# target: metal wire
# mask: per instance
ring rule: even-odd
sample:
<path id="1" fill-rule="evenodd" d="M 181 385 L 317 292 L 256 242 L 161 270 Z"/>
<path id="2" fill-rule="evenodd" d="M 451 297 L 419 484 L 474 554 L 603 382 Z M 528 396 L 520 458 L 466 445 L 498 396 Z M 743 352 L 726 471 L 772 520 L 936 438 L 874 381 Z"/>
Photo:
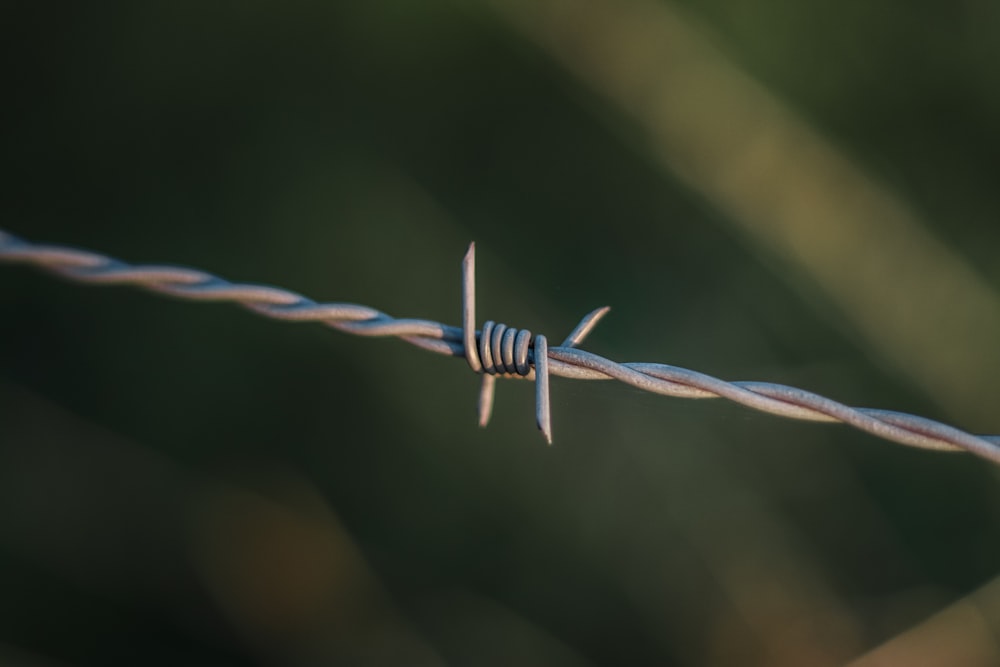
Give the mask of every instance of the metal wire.
<path id="1" fill-rule="evenodd" d="M 652 393 L 685 398 L 724 398 L 759 411 L 801 420 L 844 423 L 873 435 L 908 446 L 945 451 L 964 450 L 1000 464 L 1000 436 L 975 435 L 929 419 L 900 412 L 863 408 L 854 408 L 798 388 L 763 382 L 729 382 L 694 371 L 658 363 L 618 363 L 576 347 L 610 309 L 600 308 L 587 315 L 561 345 L 550 348 L 545 337 L 487 321 L 481 332 L 475 329 L 474 243 L 463 260 L 463 328 L 421 319 L 397 319 L 375 309 L 351 303 L 318 303 L 290 290 L 270 286 L 236 283 L 190 268 L 160 265 L 132 265 L 100 254 L 75 248 L 35 244 L 0 230 L 0 261 L 28 264 L 72 280 L 103 285 L 131 285 L 185 299 L 235 302 L 260 315 L 286 321 L 317 321 L 347 333 L 364 336 L 393 336 L 438 354 L 465 358 L 473 371 L 483 375 L 479 404 L 480 425 L 489 421 L 496 377 L 534 378 L 536 385 L 536 418 L 546 440 L 551 442 L 548 375 L 585 380 L 617 380 Z"/>

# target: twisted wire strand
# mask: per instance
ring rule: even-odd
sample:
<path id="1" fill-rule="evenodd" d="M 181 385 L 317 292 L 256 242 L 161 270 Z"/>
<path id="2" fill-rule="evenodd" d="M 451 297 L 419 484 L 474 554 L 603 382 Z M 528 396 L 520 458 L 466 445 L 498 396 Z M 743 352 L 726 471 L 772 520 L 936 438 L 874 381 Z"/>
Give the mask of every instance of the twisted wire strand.
<path id="1" fill-rule="evenodd" d="M 723 398 L 756 410 L 788 418 L 824 422 L 841 422 L 878 437 L 904 445 L 935 450 L 966 451 L 1000 464 L 1000 435 L 975 435 L 929 419 L 901 412 L 851 407 L 802 389 L 765 382 L 728 382 L 696 371 L 657 363 L 619 363 L 576 347 L 609 309 L 598 309 L 587 315 L 560 346 L 548 346 L 544 336 L 536 336 L 530 346 L 516 340 L 523 332 L 503 326 L 500 338 L 474 329 L 475 298 L 470 279 L 474 270 L 474 248 L 466 255 L 462 328 L 427 320 L 395 318 L 376 309 L 352 303 L 318 303 L 293 291 L 266 285 L 234 283 L 205 272 L 184 267 L 160 265 L 132 265 L 104 255 L 80 249 L 31 243 L 0 230 L 0 262 L 27 264 L 75 281 L 101 285 L 130 285 L 184 299 L 234 302 L 261 316 L 293 322 L 315 321 L 356 336 L 395 337 L 434 353 L 465 358 L 473 371 L 484 374 L 480 399 L 480 424 L 490 419 L 484 403 L 491 407 L 495 377 L 536 376 L 539 426 L 550 441 L 550 427 L 542 421 L 548 419 L 548 383 L 537 376 L 544 374 L 583 380 L 615 380 L 652 393 L 691 399 Z M 479 353 L 481 343 L 489 343 L 490 365 L 484 365 Z M 501 354 L 500 360 L 492 358 L 495 340 Z"/>

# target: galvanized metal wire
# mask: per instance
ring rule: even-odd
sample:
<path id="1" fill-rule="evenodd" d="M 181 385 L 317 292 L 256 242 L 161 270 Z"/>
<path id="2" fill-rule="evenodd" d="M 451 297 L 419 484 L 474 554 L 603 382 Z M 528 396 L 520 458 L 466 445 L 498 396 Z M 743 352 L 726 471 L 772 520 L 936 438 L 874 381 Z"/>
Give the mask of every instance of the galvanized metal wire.
<path id="1" fill-rule="evenodd" d="M 636 362 L 619 363 L 576 347 L 609 309 L 600 308 L 587 315 L 560 346 L 549 346 L 545 338 L 489 321 L 479 330 L 475 330 L 474 245 L 463 261 L 463 327 L 455 327 L 428 320 L 395 318 L 371 307 L 349 303 L 319 303 L 290 290 L 264 285 L 235 283 L 196 269 L 165 265 L 132 265 L 104 255 L 76 248 L 32 243 L 0 230 L 0 258 L 2 262 L 27 264 L 75 281 L 101 285 L 130 285 L 184 299 L 234 302 L 262 316 L 289 321 L 314 321 L 357 336 L 397 337 L 423 349 L 443 355 L 466 358 L 472 370 L 483 375 L 479 406 L 482 426 L 489 420 L 496 377 L 520 377 L 536 380 L 537 424 L 551 443 L 548 390 L 548 375 L 584 380 L 617 380 L 645 391 L 675 397 L 699 399 L 723 398 L 759 411 L 795 419 L 824 422 L 841 422 L 889 441 L 920 448 L 949 451 L 964 450 L 1000 464 L 1000 436 L 972 434 L 920 416 L 894 411 L 852 407 L 798 388 L 765 382 L 725 381 L 699 372 L 664 364 Z"/>

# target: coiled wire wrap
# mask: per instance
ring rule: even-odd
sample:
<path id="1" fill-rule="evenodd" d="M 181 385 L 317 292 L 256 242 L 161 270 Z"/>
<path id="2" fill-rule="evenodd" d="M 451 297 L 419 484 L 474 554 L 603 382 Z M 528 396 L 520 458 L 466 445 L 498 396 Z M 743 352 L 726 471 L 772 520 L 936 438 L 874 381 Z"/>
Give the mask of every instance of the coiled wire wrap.
<path id="1" fill-rule="evenodd" d="M 534 378 L 536 385 L 536 423 L 548 443 L 552 443 L 549 385 L 549 348 L 545 335 L 535 336 L 533 344 L 530 331 L 516 329 L 487 320 L 481 332 L 475 332 L 475 244 L 471 243 L 463 261 L 463 353 L 473 371 L 483 374 L 478 406 L 480 426 L 486 426 L 491 416 L 495 392 L 495 376 Z M 561 345 L 570 350 L 583 340 L 609 310 L 605 307 L 594 310 L 584 317 Z"/>
<path id="2" fill-rule="evenodd" d="M 548 363 L 547 353 L 538 351 L 547 349 L 546 337 L 539 335 L 532 342 L 532 333 L 527 330 L 519 330 L 501 323 L 486 321 L 477 337 L 478 345 L 466 352 L 467 358 L 477 354 L 483 375 L 479 404 L 479 426 L 486 426 L 490 419 L 495 391 L 495 377 L 536 379 L 536 423 L 550 445 L 551 443 L 550 409 L 548 395 Z"/>
<path id="3" fill-rule="evenodd" d="M 531 347 L 531 332 L 527 330 L 519 330 L 501 323 L 486 321 L 483 326 L 479 339 L 478 351 L 484 372 L 494 375 L 529 378 L 534 376 L 532 367 L 529 361 L 529 351 Z"/>
<path id="4" fill-rule="evenodd" d="M 470 246 L 463 265 L 463 328 L 458 328 L 427 320 L 394 318 L 371 307 L 347 303 L 318 303 L 289 290 L 270 286 L 233 283 L 207 273 L 185 267 L 131 265 L 100 254 L 75 248 L 34 244 L 0 230 L 0 261 L 31 265 L 75 281 L 104 285 L 130 285 L 184 299 L 235 302 L 262 316 L 289 321 L 316 321 L 353 335 L 398 337 L 414 345 L 439 354 L 464 357 L 474 372 L 483 373 L 483 389 L 480 394 L 480 423 L 484 421 L 484 403 L 492 404 L 495 377 L 531 377 L 520 372 L 517 355 L 519 330 L 514 339 L 514 374 L 510 373 L 504 338 L 511 329 L 503 328 L 500 338 L 502 373 L 493 356 L 493 333 L 487 332 L 491 364 L 485 367 L 479 355 L 483 334 L 475 329 L 474 244 Z M 548 374 L 582 380 L 615 379 L 645 391 L 681 398 L 724 398 L 759 411 L 801 420 L 845 423 L 873 435 L 908 446 L 938 450 L 963 450 L 1000 464 L 1000 435 L 975 435 L 923 417 L 892 411 L 851 407 L 801 389 L 764 382 L 728 382 L 691 370 L 655 363 L 618 363 L 575 347 L 609 310 L 601 307 L 586 316 L 560 346 L 549 348 L 545 336 L 536 336 L 527 349 L 527 362 L 535 375 L 538 425 L 550 439 L 552 433 L 541 417 L 548 418 Z"/>

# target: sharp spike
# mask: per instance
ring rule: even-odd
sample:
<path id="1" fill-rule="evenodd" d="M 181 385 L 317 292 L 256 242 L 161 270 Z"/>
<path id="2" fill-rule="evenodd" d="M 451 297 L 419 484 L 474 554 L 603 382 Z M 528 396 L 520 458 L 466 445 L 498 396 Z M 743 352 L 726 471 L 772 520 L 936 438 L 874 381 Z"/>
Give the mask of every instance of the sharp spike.
<path id="1" fill-rule="evenodd" d="M 562 343 L 561 347 L 574 347 L 582 342 L 586 337 L 606 314 L 610 311 L 610 306 L 606 306 L 594 310 L 582 318 L 578 324 Z"/>
<path id="2" fill-rule="evenodd" d="M 477 348 L 475 322 L 476 309 L 475 288 L 475 243 L 471 242 L 463 261 L 463 343 L 465 356 L 470 367 L 474 372 L 481 372 L 482 367 Z"/>
<path id="3" fill-rule="evenodd" d="M 480 392 L 478 409 L 479 415 L 479 426 L 483 427 L 487 426 L 490 420 L 492 412 L 494 400 L 496 376 L 488 374 L 483 374 Z"/>
<path id="4" fill-rule="evenodd" d="M 548 350 L 547 341 L 544 335 L 537 335 L 535 339 L 534 356 L 534 363 L 536 374 L 536 418 L 538 426 L 549 445 L 552 445 L 549 387 Z"/>

